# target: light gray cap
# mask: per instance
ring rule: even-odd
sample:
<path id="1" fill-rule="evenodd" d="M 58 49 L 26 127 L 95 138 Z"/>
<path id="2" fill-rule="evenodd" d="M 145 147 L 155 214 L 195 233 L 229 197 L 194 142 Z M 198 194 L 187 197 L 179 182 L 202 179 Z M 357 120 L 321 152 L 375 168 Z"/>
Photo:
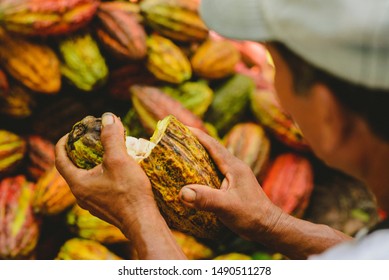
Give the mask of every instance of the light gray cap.
<path id="1" fill-rule="evenodd" d="M 279 41 L 313 65 L 349 82 L 375 89 L 389 90 L 389 0 L 201 0 L 200 9 L 200 14 L 208 28 L 225 37 L 241 40 L 247 40 L 263 42 L 268 41 Z"/>

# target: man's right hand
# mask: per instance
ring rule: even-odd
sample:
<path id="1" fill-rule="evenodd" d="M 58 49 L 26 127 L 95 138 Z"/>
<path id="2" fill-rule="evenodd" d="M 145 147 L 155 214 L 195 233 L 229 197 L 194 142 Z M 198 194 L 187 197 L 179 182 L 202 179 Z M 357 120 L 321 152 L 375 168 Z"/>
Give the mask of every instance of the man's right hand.
<path id="1" fill-rule="evenodd" d="M 213 189 L 207 186 L 201 185 L 187 185 L 181 190 L 180 197 L 185 205 L 198 209 L 214 212 L 224 224 L 236 233 L 245 238 L 253 240 L 257 235 L 263 231 L 270 231 L 282 214 L 282 211 L 269 200 L 263 191 L 251 169 L 243 162 L 234 156 L 221 144 L 216 140 L 205 133 L 195 128 L 191 128 L 192 131 L 206 149 L 216 164 L 221 173 L 225 176 L 222 182 L 220 189 Z"/>

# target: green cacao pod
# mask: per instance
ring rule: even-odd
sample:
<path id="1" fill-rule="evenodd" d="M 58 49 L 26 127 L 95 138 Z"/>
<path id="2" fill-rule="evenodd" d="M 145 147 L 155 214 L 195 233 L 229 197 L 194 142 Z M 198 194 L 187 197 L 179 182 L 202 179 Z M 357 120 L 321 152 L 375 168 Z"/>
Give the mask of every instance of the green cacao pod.
<path id="1" fill-rule="evenodd" d="M 19 119 L 23 119 L 31 116 L 36 105 L 36 101 L 32 93 L 26 88 L 14 83 L 10 87 L 8 91 L 4 95 L 0 90 L 0 113 L 1 113 L 12 118 Z"/>
<path id="2" fill-rule="evenodd" d="M 257 120 L 275 136 L 279 140 L 287 146 L 300 150 L 308 150 L 309 146 L 304 138 L 302 133 L 291 118 L 281 107 L 274 92 L 263 90 L 256 90 L 251 93 L 250 99 L 252 111 Z"/>
<path id="3" fill-rule="evenodd" d="M 115 10 L 111 3 L 102 3 L 99 7 L 97 14 L 97 16 L 101 24 L 100 25 L 96 32 L 102 44 L 114 55 L 119 58 L 124 58 L 137 60 L 138 59 L 143 59 L 147 53 L 147 47 L 146 40 L 147 36 L 144 27 L 139 21 L 136 14 L 123 9 L 119 6 Z M 134 3 L 125 3 L 119 3 L 123 6 L 124 4 L 135 5 Z M 108 8 L 104 7 L 108 4 Z"/>
<path id="4" fill-rule="evenodd" d="M 201 77 L 211 79 L 217 79 L 226 77 L 231 75 L 235 72 L 235 68 L 236 64 L 240 61 L 240 54 L 236 47 L 230 42 L 226 40 L 217 40 L 209 39 L 202 43 L 199 47 L 195 52 L 191 59 L 191 63 L 194 73 Z"/>
<path id="5" fill-rule="evenodd" d="M 122 258 L 112 252 L 106 247 L 98 242 L 92 240 L 88 240 L 79 238 L 73 238 L 66 241 L 61 247 L 55 259 L 58 260 L 122 260 Z"/>
<path id="6" fill-rule="evenodd" d="M 122 119 L 122 122 L 124 126 L 126 131 L 126 135 L 138 138 L 146 138 L 150 135 L 145 131 L 145 129 L 142 124 L 138 115 L 133 107 L 131 107 Z"/>
<path id="7" fill-rule="evenodd" d="M 24 35 L 35 36 L 57 35 L 69 33 L 82 27 L 88 23 L 93 17 L 99 4 L 100 0 L 2 0 L 0 3 L 0 22 L 7 30 Z"/>
<path id="8" fill-rule="evenodd" d="M 252 79 L 247 76 L 239 74 L 236 74 L 223 83 L 214 93 L 214 98 L 208 110 L 205 115 L 205 121 L 213 124 L 222 137 L 236 124 L 243 120 L 249 108 L 249 98 L 251 93 L 254 89 L 255 85 Z"/>
<path id="9" fill-rule="evenodd" d="M 27 171 L 30 177 L 36 181 L 47 171 L 51 169 L 54 165 L 55 159 L 55 148 L 53 143 L 39 135 L 29 135 L 27 138 L 27 156 L 28 160 L 27 165 Z"/>
<path id="10" fill-rule="evenodd" d="M 67 224 L 72 232 L 83 238 L 96 241 L 100 243 L 109 244 L 121 242 L 128 242 L 128 240 L 118 228 L 111 224 L 104 221 L 97 217 L 93 215 L 88 211 L 83 209 L 76 204 L 70 209 L 70 210 L 67 214 Z"/>
<path id="11" fill-rule="evenodd" d="M 178 243 L 181 248 L 183 252 L 189 260 L 193 260 L 210 259 L 213 255 L 213 250 L 203 244 L 194 238 L 194 237 L 184 233 L 174 230 L 172 230 L 172 233 L 177 243 Z"/>
<path id="12" fill-rule="evenodd" d="M 0 177 L 1 177 L 14 171 L 22 162 L 24 158 L 26 153 L 27 147 L 25 139 L 14 133 L 6 130 L 0 130 Z"/>
<path id="13" fill-rule="evenodd" d="M 73 85 L 82 90 L 88 92 L 100 87 L 106 82 L 108 75 L 108 67 L 106 64 L 105 60 L 100 51 L 97 43 L 88 32 L 71 36 L 63 40 L 59 44 L 59 48 L 63 61 L 60 68 L 62 73 Z"/>
<path id="14" fill-rule="evenodd" d="M 226 148 L 235 156 L 247 164 L 252 170 L 259 181 L 261 181 L 266 173 L 266 168 L 269 161 L 270 153 L 270 141 L 262 127 L 254 123 L 239 123 L 232 128 L 223 138 L 223 142 Z"/>
<path id="15" fill-rule="evenodd" d="M 168 116 L 158 123 L 155 131 L 150 141 L 128 137 L 126 141 L 128 154 L 135 158 L 150 179 L 157 204 L 168 225 L 172 228 L 196 237 L 214 239 L 225 235 L 228 231 L 216 217 L 213 213 L 191 209 L 184 206 L 178 195 L 182 187 L 188 184 L 202 184 L 214 188 L 219 188 L 221 183 L 220 175 L 215 165 L 205 149 L 187 127 L 172 116 Z M 88 124 L 95 126 L 80 131 L 75 125 L 75 130 L 71 131 L 68 138 L 67 147 L 68 155 L 76 166 L 84 168 L 87 161 L 100 155 L 96 160 L 95 165 L 101 162 L 101 158 L 103 153 L 100 140 L 100 131 L 101 121 L 92 122 L 88 119 Z M 76 146 L 80 147 L 84 146 L 83 150 L 75 151 Z M 96 147 L 100 147 L 100 151 L 94 151 Z M 93 133 L 96 134 L 92 136 L 85 133 Z M 83 142 L 79 146 L 76 142 Z M 90 139 L 88 142 L 82 139 Z M 88 155 L 94 153 L 93 157 Z"/>
<path id="16" fill-rule="evenodd" d="M 70 189 L 68 185 L 61 175 L 60 175 L 55 166 L 53 166 L 43 174 L 39 179 L 36 184 L 36 188 L 33 199 L 32 205 L 34 212 L 44 215 L 55 215 L 60 213 L 75 203 L 76 200 Z"/>
<path id="17" fill-rule="evenodd" d="M 270 167 L 262 185 L 264 191 L 272 202 L 278 206 L 287 213 L 301 218 L 303 215 L 305 210 L 308 205 L 313 188 L 313 171 L 310 162 L 305 158 L 293 153 L 286 153 L 278 156 L 276 158 Z"/>
<path id="18" fill-rule="evenodd" d="M 182 84 L 177 87 L 164 87 L 162 90 L 184 105 L 184 107 L 191 111 L 197 116 L 202 117 L 207 110 L 211 103 L 213 99 L 213 91 L 203 79 L 202 81 L 192 82 L 186 82 Z"/>
<path id="19" fill-rule="evenodd" d="M 58 58 L 52 49 L 46 45 L 36 43 L 20 37 L 10 35 L 0 28 L 0 63 L 9 74 L 24 85 L 34 91 L 42 93 L 51 94 L 57 93 L 61 86 L 61 78 Z"/>
<path id="20" fill-rule="evenodd" d="M 184 107 L 183 104 L 173 98 L 161 90 L 160 88 L 147 86 L 134 85 L 130 89 L 132 96 L 132 103 L 137 114 L 146 131 L 150 134 L 155 130 L 158 121 L 161 120 L 169 115 L 174 115 L 178 120 L 186 125 L 200 129 L 204 131 L 207 131 L 202 120 L 189 110 Z"/>
<path id="21" fill-rule="evenodd" d="M 144 15 L 145 21 L 155 30 L 161 34 L 174 40 L 183 41 L 202 41 L 208 37 L 208 30 L 198 14 L 198 9 L 199 1 L 195 0 L 143 0 L 140 5 L 141 11 Z"/>
<path id="22" fill-rule="evenodd" d="M 149 71 L 155 75 L 160 80 L 176 84 L 179 84 L 185 81 L 190 79 L 192 75 L 192 70 L 190 62 L 180 48 L 172 41 L 166 38 L 156 34 L 151 34 L 147 39 L 148 52 L 146 65 Z"/>
<path id="23" fill-rule="evenodd" d="M 34 184 L 28 182 L 22 174 L 17 176 L 4 178 L 0 183 L 0 259 L 20 259 L 31 258 L 39 237 L 39 222 L 33 214 L 31 204 L 34 188 Z"/>

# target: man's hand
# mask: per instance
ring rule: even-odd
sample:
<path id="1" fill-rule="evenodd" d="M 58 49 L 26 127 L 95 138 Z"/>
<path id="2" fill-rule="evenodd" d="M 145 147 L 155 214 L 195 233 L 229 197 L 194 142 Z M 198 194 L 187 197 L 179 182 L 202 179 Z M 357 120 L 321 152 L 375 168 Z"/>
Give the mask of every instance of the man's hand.
<path id="1" fill-rule="evenodd" d="M 207 150 L 221 172 L 225 176 L 220 189 L 213 189 L 207 186 L 199 185 L 187 185 L 181 190 L 180 197 L 185 205 L 199 209 L 215 212 L 218 217 L 225 225 L 238 234 L 248 239 L 252 239 L 262 231 L 269 231 L 278 219 L 282 212 L 279 208 L 272 204 L 263 191 L 251 169 L 243 162 L 234 156 L 223 146 L 216 140 L 198 129 L 192 128 L 192 131 Z"/>
<path id="2" fill-rule="evenodd" d="M 112 114 L 108 113 L 103 115 L 102 122 L 102 126 L 101 139 L 104 149 L 103 163 L 90 170 L 79 169 L 71 162 L 66 153 L 65 146 L 67 135 L 60 139 L 56 146 L 56 165 L 58 170 L 68 183 L 80 206 L 88 210 L 93 214 L 115 225 L 123 230 L 128 227 L 137 216 L 136 214 L 141 211 L 155 211 L 156 207 L 151 188 L 150 181 L 140 166 L 127 154 L 123 132 L 124 130 L 121 121 Z"/>

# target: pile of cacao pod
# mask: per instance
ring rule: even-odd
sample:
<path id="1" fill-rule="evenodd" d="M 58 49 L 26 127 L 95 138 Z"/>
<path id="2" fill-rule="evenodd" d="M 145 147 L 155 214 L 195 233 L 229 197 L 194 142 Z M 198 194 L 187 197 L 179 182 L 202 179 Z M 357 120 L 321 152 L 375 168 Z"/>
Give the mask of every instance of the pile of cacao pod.
<path id="1" fill-rule="evenodd" d="M 73 125 L 87 115 L 99 116 L 109 110 L 122 118 L 129 136 L 149 139 L 158 121 L 169 115 L 173 115 L 184 124 L 201 129 L 219 140 L 237 157 L 249 165 L 268 196 L 285 211 L 300 218 L 328 224 L 351 235 L 361 228 L 375 223 L 379 219 L 374 199 L 363 184 L 325 166 L 314 156 L 299 129 L 279 104 L 273 86 L 274 69 L 271 59 L 263 45 L 252 42 L 236 42 L 221 37 L 206 28 L 198 13 L 199 0 L 147 0 L 135 1 L 63 0 L 0 0 L 0 259 L 136 259 L 137 255 L 130 243 L 118 229 L 78 207 L 66 183 L 54 166 L 54 146 L 58 139 L 70 131 Z M 189 259 L 245 259 L 284 258 L 279 254 L 235 236 L 218 241 L 195 238 L 171 228 L 173 233 Z M 333 196 L 331 190 L 343 185 L 350 186 Z M 338 197 L 345 199 L 348 203 L 336 203 Z M 330 205 L 323 203 L 323 199 L 335 202 Z"/>

